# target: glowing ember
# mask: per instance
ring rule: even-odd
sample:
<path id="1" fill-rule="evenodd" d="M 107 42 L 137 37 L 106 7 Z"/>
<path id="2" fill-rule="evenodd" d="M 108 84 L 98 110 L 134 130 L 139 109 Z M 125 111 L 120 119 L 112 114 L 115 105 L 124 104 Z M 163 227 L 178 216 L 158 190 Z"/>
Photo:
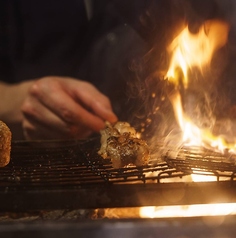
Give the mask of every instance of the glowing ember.
<path id="1" fill-rule="evenodd" d="M 227 143 L 224 137 L 217 136 L 213 134 L 210 128 L 200 128 L 193 123 L 183 110 L 181 90 L 186 90 L 188 87 L 188 70 L 193 67 L 197 67 L 201 70 L 210 63 L 214 52 L 226 44 L 228 35 L 229 27 L 225 22 L 213 20 L 205 22 L 197 34 L 191 34 L 186 26 L 168 47 L 169 52 L 172 56 L 166 77 L 170 84 L 174 86 L 174 89 L 168 95 L 173 107 L 176 119 L 183 133 L 182 136 L 183 144 L 193 146 L 202 146 L 211 147 L 223 152 L 226 150 L 233 153 L 236 153 L 236 147 L 235 143 Z"/>
<path id="2" fill-rule="evenodd" d="M 217 177 L 213 175 L 211 176 L 207 175 L 206 177 L 206 175 L 192 174 L 191 175 L 192 181 L 197 182 L 213 182 L 217 181 Z"/>
<path id="3" fill-rule="evenodd" d="M 236 213 L 236 203 L 221 203 L 219 204 L 198 204 L 194 205 L 172 206 L 166 206 L 154 207 L 156 206 L 142 207 L 140 210 L 140 217 L 143 218 L 158 218 L 179 217 L 189 217 L 218 216 L 231 215 L 235 215 Z"/>
<path id="4" fill-rule="evenodd" d="M 183 205 L 157 206 L 134 207 L 130 208 L 109 208 L 104 210 L 103 218 L 113 219 L 132 218 L 160 218 L 195 217 L 206 217 L 210 216 L 213 217 L 217 216 L 236 215 L 236 203 L 213 203 L 211 204 L 205 204 Z"/>

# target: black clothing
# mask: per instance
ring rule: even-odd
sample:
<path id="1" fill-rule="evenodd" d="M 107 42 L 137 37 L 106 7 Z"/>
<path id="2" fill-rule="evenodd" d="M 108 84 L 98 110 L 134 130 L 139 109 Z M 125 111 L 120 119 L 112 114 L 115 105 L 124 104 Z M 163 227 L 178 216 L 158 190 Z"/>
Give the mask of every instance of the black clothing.
<path id="1" fill-rule="evenodd" d="M 60 0 L 55 1 L 51 0 L 44 1 L 40 0 L 24 0 L 20 1 L 16 0 L 4 0 L 0 2 L 1 27 L 0 48 L 1 46 L 0 80 L 12 83 L 19 82 L 25 80 L 37 78 L 47 75 L 55 75 L 76 76 L 76 67 L 78 67 L 78 62 L 80 58 L 79 46 L 82 44 L 88 23 L 83 3 L 83 0 L 72 0 L 68 1 Z"/>

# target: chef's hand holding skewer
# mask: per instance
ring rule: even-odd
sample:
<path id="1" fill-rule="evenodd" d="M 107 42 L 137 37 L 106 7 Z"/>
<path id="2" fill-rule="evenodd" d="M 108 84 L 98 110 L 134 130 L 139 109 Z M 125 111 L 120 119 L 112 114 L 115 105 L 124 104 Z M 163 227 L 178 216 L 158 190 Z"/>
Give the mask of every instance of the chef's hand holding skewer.
<path id="1" fill-rule="evenodd" d="M 24 101 L 21 108 L 23 115 L 22 125 L 26 139 L 56 139 L 75 138 L 77 139 L 86 138 L 94 132 L 98 132 L 105 127 L 105 121 L 114 122 L 118 120 L 112 109 L 110 100 L 91 84 L 85 81 L 72 78 L 56 77 L 52 77 L 45 77 L 31 83 Z"/>

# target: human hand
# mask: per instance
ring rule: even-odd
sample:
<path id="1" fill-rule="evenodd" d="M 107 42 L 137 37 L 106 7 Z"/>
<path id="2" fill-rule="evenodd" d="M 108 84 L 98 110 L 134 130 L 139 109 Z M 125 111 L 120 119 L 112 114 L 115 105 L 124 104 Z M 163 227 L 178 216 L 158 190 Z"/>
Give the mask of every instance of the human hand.
<path id="1" fill-rule="evenodd" d="M 71 78 L 50 76 L 52 77 L 45 77 L 35 81 L 28 90 L 28 94 L 21 108 L 23 115 L 23 120 L 22 124 L 24 133 L 26 139 L 65 139 L 74 138 L 79 139 L 87 137 L 94 132 L 98 132 L 105 127 L 105 121 L 113 122 L 117 121 L 117 117 L 113 112 L 109 99 L 95 88 L 93 85 L 87 82 Z"/>

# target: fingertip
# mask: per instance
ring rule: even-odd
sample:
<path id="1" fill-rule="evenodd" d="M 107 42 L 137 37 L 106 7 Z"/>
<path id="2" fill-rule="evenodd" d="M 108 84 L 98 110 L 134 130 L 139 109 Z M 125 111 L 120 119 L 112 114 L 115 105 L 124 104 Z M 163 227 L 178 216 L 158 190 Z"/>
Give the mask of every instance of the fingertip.
<path id="1" fill-rule="evenodd" d="M 103 115 L 105 120 L 111 122 L 109 123 L 113 123 L 117 121 L 118 119 L 118 118 L 114 112 L 110 109 L 108 109 L 104 108 L 104 115 Z"/>
<path id="2" fill-rule="evenodd" d="M 107 110 L 106 117 L 104 117 L 105 121 L 109 121 L 108 122 L 113 124 L 114 123 L 118 121 L 118 118 L 115 113 L 111 110 Z"/>
<path id="3" fill-rule="evenodd" d="M 110 118 L 109 122 L 114 123 L 118 121 L 118 118 L 113 112 Z"/>

